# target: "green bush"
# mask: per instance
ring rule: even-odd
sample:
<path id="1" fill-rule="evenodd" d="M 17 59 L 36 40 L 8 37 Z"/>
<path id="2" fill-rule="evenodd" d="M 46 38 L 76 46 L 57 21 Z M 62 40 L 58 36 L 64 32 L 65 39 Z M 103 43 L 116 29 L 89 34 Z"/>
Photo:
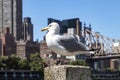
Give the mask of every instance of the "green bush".
<path id="1" fill-rule="evenodd" d="M 76 61 L 71 61 L 67 64 L 72 65 L 79 65 L 84 66 L 88 66 L 88 64 L 83 60 L 74 60 Z"/>
<path id="2" fill-rule="evenodd" d="M 43 73 L 44 63 L 39 54 L 40 53 L 35 53 L 30 55 L 30 59 L 31 60 L 23 59 L 14 54 L 8 57 L 6 56 L 1 56 L 0 59 L 0 70 L 12 70 L 10 69 L 19 70 L 27 70 L 38 71 L 42 71 Z"/>

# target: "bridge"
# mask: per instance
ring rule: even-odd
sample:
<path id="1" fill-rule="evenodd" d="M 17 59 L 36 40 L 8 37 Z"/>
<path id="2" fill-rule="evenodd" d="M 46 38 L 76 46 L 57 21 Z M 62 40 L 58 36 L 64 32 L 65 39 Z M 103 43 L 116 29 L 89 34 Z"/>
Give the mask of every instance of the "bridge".
<path id="1" fill-rule="evenodd" d="M 85 41 L 84 41 L 87 46 L 91 49 L 95 50 L 95 52 L 94 57 L 99 56 L 97 57 L 104 56 L 105 57 L 106 56 L 110 56 L 111 54 L 111 57 L 117 55 L 119 55 L 120 57 L 120 40 L 119 40 L 112 38 L 107 37 L 103 35 L 98 32 L 94 32 L 90 30 L 92 29 L 84 27 L 83 35 L 84 34 L 83 36 Z"/>
<path id="2" fill-rule="evenodd" d="M 115 62 L 117 61 L 117 70 L 118 68 L 120 71 L 119 66 L 120 68 L 120 40 L 112 38 L 110 38 L 99 33 L 100 32 L 95 32 L 91 30 L 91 27 L 84 27 L 84 30 L 82 32 L 83 36 L 82 36 L 84 40 L 83 41 L 89 48 L 95 51 L 95 53 L 88 57 L 88 60 L 92 67 L 100 69 L 109 68 L 115 68 L 115 65 L 113 64 L 116 64 Z"/>

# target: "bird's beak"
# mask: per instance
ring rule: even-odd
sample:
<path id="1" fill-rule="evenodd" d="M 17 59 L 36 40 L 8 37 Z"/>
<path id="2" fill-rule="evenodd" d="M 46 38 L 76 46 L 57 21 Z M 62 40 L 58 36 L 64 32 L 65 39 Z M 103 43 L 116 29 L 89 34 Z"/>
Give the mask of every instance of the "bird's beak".
<path id="1" fill-rule="evenodd" d="M 46 28 L 42 28 L 41 31 L 44 31 L 49 29 L 49 27 L 44 27 Z"/>

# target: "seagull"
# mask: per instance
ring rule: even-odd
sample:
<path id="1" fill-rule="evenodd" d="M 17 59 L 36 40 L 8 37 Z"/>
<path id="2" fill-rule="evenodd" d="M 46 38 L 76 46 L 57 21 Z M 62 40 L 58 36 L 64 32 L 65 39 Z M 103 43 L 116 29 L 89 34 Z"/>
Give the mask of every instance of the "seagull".
<path id="1" fill-rule="evenodd" d="M 60 27 L 58 23 L 54 22 L 50 23 L 47 27 L 41 29 L 41 31 L 43 31 L 47 30 L 48 31 L 45 38 L 48 48 L 57 54 L 65 56 L 69 56 L 81 54 L 89 54 L 90 53 L 89 49 L 84 45 L 86 44 L 83 44 L 83 43 L 79 41 L 78 37 L 74 35 L 60 35 Z"/>

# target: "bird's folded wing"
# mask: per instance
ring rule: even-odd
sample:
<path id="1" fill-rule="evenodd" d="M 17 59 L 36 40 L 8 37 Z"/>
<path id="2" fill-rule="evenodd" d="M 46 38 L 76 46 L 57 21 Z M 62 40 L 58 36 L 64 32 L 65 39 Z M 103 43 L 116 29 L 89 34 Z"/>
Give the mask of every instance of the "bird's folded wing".
<path id="1" fill-rule="evenodd" d="M 77 39 L 73 36 L 61 36 L 58 41 L 59 45 L 60 45 L 66 49 L 66 50 L 70 52 L 74 52 L 79 51 L 86 50 L 86 48 L 84 44 L 80 42 L 77 41 L 79 40 L 75 40 Z"/>

